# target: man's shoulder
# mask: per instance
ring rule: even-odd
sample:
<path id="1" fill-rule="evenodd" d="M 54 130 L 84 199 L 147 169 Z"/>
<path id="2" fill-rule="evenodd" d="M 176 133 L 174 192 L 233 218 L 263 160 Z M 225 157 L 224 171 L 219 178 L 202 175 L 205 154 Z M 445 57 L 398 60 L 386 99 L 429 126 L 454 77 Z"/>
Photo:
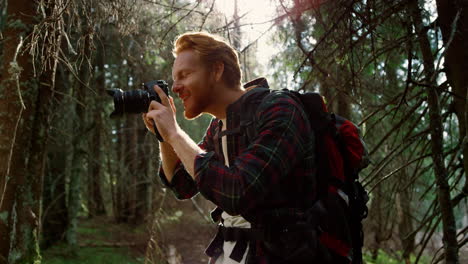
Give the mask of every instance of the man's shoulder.
<path id="1" fill-rule="evenodd" d="M 206 130 L 205 135 L 210 137 L 214 135 L 216 129 L 219 128 L 219 124 L 221 121 L 221 120 L 213 116 Z"/>
<path id="2" fill-rule="evenodd" d="M 221 121 L 222 120 L 213 116 L 208 126 L 209 129 L 216 128 L 218 127 Z"/>

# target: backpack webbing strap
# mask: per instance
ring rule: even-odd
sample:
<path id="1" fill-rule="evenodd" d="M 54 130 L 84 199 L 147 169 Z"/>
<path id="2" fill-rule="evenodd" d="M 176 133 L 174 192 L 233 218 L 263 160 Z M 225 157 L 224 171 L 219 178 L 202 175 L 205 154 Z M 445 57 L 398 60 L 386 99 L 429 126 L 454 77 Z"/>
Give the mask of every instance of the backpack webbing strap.
<path id="1" fill-rule="evenodd" d="M 240 121 L 239 127 L 228 129 L 221 131 L 217 134 L 217 138 L 221 138 L 223 136 L 241 135 L 245 143 L 249 144 L 257 134 L 256 125 L 256 114 L 258 106 L 262 103 L 263 99 L 271 92 L 268 88 L 259 86 L 252 89 L 247 92 L 248 94 L 244 95 L 241 99 L 242 110 L 239 115 Z"/>
<path id="2" fill-rule="evenodd" d="M 260 105 L 265 98 L 270 94 L 271 90 L 265 87 L 257 87 L 249 91 L 250 95 L 244 98 L 244 102 L 242 104 L 242 111 L 240 114 L 240 127 L 239 125 L 240 132 L 244 137 L 244 139 L 247 144 L 253 141 L 253 139 L 257 134 L 256 123 L 257 119 L 256 118 L 257 110 Z"/>

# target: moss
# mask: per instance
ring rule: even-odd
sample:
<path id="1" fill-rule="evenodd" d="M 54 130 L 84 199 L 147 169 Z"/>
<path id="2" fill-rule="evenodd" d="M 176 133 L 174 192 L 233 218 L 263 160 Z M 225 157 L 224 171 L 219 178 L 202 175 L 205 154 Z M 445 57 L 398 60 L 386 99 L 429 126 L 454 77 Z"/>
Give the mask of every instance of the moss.
<path id="1" fill-rule="evenodd" d="M 11 248 L 8 254 L 8 263 L 17 264 L 32 264 L 30 263 L 41 264 L 41 258 L 39 245 L 38 232 L 37 228 L 33 222 L 18 218 L 17 210 L 29 210 L 26 208 L 31 208 L 30 205 L 38 202 L 36 202 L 31 200 L 31 194 L 27 192 L 20 192 L 22 196 L 20 201 L 15 201 L 11 215 L 11 223 L 10 242 Z M 23 189 L 30 190 L 24 186 L 22 186 Z"/>
<path id="2" fill-rule="evenodd" d="M 40 252 L 38 237 L 36 228 L 32 228 L 28 225 L 24 224 L 22 225 L 23 231 L 22 236 L 23 242 L 22 240 L 23 245 L 19 245 L 27 249 L 24 251 L 18 248 L 14 248 L 10 251 L 9 256 L 9 263 L 22 264 L 40 264 L 42 259 Z"/>
<path id="3" fill-rule="evenodd" d="M 120 248 L 86 247 L 82 248 L 74 254 L 70 251 L 68 247 L 62 244 L 63 245 L 58 245 L 48 250 L 44 254 L 44 260 L 41 262 L 44 264 L 60 264 L 64 263 L 71 264 L 93 263 L 106 264 L 139 264 L 144 262 L 141 258 L 138 259 L 130 256 L 131 254 L 126 249 Z"/>
<path id="4" fill-rule="evenodd" d="M 41 254 L 40 253 L 39 239 L 38 234 L 39 233 L 37 229 L 35 229 L 33 234 L 34 238 L 34 250 L 33 254 L 34 262 L 32 263 L 37 264 L 41 264 L 42 258 Z"/>
<path id="5" fill-rule="evenodd" d="M 7 27 L 14 29 L 26 31 L 29 30 L 28 24 L 27 26 L 22 20 L 18 19 L 10 19 L 8 22 Z"/>
<path id="6" fill-rule="evenodd" d="M 8 220 L 9 212 L 7 211 L 2 211 L 4 212 L 0 212 L 0 221 L 4 222 L 4 223 L 8 224 Z"/>
<path id="7" fill-rule="evenodd" d="M 21 259 L 22 255 L 20 251 L 21 250 L 13 249 L 11 250 L 10 251 L 8 255 L 8 263 L 19 263 L 16 261 L 19 261 Z"/>

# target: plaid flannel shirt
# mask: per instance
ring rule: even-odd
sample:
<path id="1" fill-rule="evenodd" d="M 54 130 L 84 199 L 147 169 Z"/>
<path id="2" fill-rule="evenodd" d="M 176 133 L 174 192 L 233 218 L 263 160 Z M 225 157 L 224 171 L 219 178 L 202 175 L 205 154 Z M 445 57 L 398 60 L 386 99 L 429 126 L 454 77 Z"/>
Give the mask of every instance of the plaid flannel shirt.
<path id="1" fill-rule="evenodd" d="M 256 112 L 257 127 L 258 135 L 250 142 L 246 142 L 241 135 L 227 135 L 227 142 L 230 167 L 225 166 L 220 134 L 222 127 L 222 122 L 218 119 L 214 118 L 211 122 L 202 141 L 199 145 L 206 152 L 195 157 L 195 180 L 188 174 L 181 163 L 177 164 L 171 184 L 167 181 L 164 172 L 160 169 L 160 176 L 164 184 L 170 188 L 180 200 L 190 198 L 199 192 L 207 199 L 231 215 L 241 215 L 254 224 L 261 223 L 265 215 L 276 215 L 294 208 L 305 208 L 317 195 L 310 190 L 315 190 L 315 175 L 314 136 L 311 130 L 307 116 L 300 105 L 288 94 L 279 92 L 269 95 L 269 100 L 263 100 Z M 227 107 L 227 130 L 238 127 L 240 122 L 240 113 L 243 109 L 241 104 L 249 98 L 241 98 Z M 261 244 L 257 242 L 255 263 L 273 263 L 265 252 L 261 248 Z M 267 81 L 263 77 L 245 85 L 245 87 L 256 85 L 268 87 Z M 242 96 L 248 97 L 251 90 Z"/>

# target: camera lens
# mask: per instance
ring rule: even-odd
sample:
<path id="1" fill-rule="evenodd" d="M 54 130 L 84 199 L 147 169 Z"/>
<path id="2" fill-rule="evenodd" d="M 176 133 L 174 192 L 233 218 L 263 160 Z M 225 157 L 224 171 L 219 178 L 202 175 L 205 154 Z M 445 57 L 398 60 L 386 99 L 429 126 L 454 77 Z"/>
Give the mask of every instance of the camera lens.
<path id="1" fill-rule="evenodd" d="M 148 111 L 149 104 L 150 102 L 149 97 L 150 97 L 147 91 L 143 90 L 134 90 L 130 91 L 124 92 L 123 98 L 124 104 L 124 112 L 127 113 L 143 113 Z"/>
<path id="2" fill-rule="evenodd" d="M 108 94 L 113 97 L 114 101 L 114 106 L 115 110 L 111 113 L 110 117 L 121 116 L 124 114 L 134 114 L 143 113 L 147 112 L 151 101 L 154 100 L 158 102 L 162 102 L 161 101 L 158 95 L 153 89 L 154 85 L 158 85 L 167 95 L 169 94 L 168 90 L 168 86 L 166 82 L 162 80 L 158 80 L 156 81 L 151 81 L 143 84 L 143 89 L 140 89 L 128 91 L 124 91 L 120 89 L 111 89 L 107 90 Z"/>
<path id="3" fill-rule="evenodd" d="M 111 114 L 111 117 L 118 116 L 129 113 L 142 113 L 147 112 L 149 106 L 150 100 L 150 96 L 148 92 L 144 90 L 139 90 L 125 91 L 125 92 L 120 89 L 112 89 L 107 91 L 109 95 L 113 96 L 114 102 L 114 110 Z"/>

